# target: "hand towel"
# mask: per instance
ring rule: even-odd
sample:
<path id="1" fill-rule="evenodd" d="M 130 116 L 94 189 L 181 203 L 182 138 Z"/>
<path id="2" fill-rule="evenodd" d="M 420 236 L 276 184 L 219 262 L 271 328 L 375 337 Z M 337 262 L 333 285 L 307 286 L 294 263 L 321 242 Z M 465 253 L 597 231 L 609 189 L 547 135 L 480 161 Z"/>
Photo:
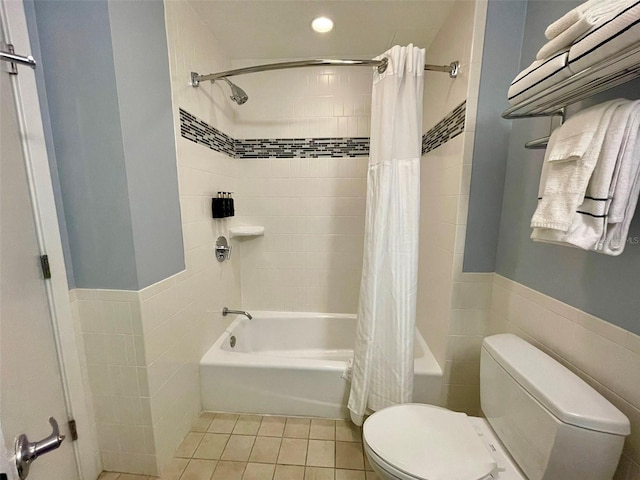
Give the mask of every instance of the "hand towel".
<path id="1" fill-rule="evenodd" d="M 548 40 L 552 40 L 578 22 L 582 16 L 584 16 L 585 11 L 594 6 L 611 0 L 591 0 L 579 5 L 548 26 L 545 31 L 545 36 Z"/>
<path id="2" fill-rule="evenodd" d="M 636 131 L 640 125 L 640 101 L 623 103 L 615 109 L 609 127 L 606 132 L 601 152 L 586 190 L 584 198 L 574 214 L 571 226 L 566 232 L 551 229 L 535 228 L 531 236 L 535 241 L 541 241 L 566 244 L 588 250 L 601 250 L 606 236 L 609 210 L 616 182 L 614 178 L 617 174 L 622 158 L 635 148 L 635 137 L 630 149 L 626 140 L 630 138 L 631 132 Z"/>
<path id="3" fill-rule="evenodd" d="M 580 37 L 594 27 L 595 21 L 590 17 L 584 14 L 580 14 L 576 22 L 574 23 L 558 35 L 543 45 L 536 55 L 536 60 L 543 60 L 552 56 L 553 54 L 569 47 Z"/>
<path id="4" fill-rule="evenodd" d="M 570 70 L 574 73 L 581 71 L 599 62 L 611 57 L 640 42 L 640 0 L 635 0 L 630 4 L 610 18 L 592 29 L 587 33 L 570 48 L 568 63 Z"/>
<path id="5" fill-rule="evenodd" d="M 508 92 L 508 100 L 513 105 L 523 101 L 531 97 L 542 90 L 567 78 L 571 75 L 571 71 L 565 66 L 568 59 L 568 51 L 559 52 L 559 53 L 551 58 L 544 61 L 534 61 L 528 68 L 523 71 L 514 79 Z"/>
<path id="6" fill-rule="evenodd" d="M 545 162 L 546 168 L 545 182 L 540 201 L 531 221 L 531 228 L 548 228 L 566 232 L 570 227 L 577 208 L 583 201 L 587 186 L 601 152 L 607 129 L 616 108 L 627 101 L 618 99 L 599 104 L 579 112 L 570 118 L 560 127 L 554 143 Z"/>
<path id="7" fill-rule="evenodd" d="M 545 37 L 549 40 L 556 38 L 582 20 L 585 16 L 589 16 L 592 21 L 598 18 L 602 18 L 610 14 L 616 13 L 621 10 L 634 3 L 634 0 L 589 0 L 571 10 L 561 18 L 549 25 L 545 31 Z"/>

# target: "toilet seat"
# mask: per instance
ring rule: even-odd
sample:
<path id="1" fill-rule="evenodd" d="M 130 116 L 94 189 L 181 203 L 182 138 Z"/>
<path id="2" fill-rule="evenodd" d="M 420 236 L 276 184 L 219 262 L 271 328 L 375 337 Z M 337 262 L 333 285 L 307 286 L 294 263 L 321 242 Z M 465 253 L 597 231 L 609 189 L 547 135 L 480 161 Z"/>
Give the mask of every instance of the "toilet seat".
<path id="1" fill-rule="evenodd" d="M 496 462 L 486 449 L 468 417 L 464 414 L 425 404 L 405 404 L 389 407 L 377 412 L 367 419 L 363 427 L 363 438 L 367 448 L 380 462 L 380 467 L 390 471 L 396 470 L 403 473 L 404 478 L 420 480 L 442 480 L 454 478 L 464 480 L 481 480 L 488 477 L 497 470 Z"/>

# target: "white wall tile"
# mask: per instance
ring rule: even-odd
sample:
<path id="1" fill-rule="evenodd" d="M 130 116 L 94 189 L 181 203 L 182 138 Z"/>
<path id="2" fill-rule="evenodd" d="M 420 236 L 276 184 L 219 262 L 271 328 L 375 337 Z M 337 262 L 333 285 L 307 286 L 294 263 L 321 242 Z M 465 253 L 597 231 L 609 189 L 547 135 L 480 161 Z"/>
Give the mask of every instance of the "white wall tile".
<path id="1" fill-rule="evenodd" d="M 623 457 L 615 478 L 628 479 L 640 462 L 640 389 L 636 380 L 640 366 L 640 353 L 627 348 L 626 340 L 631 333 L 622 331 L 611 324 L 499 275 L 495 275 L 494 287 L 491 304 L 490 322 L 494 327 L 494 333 L 511 332 L 519 335 L 550 354 L 580 376 L 622 411 L 631 421 L 631 434 L 626 440 Z"/>

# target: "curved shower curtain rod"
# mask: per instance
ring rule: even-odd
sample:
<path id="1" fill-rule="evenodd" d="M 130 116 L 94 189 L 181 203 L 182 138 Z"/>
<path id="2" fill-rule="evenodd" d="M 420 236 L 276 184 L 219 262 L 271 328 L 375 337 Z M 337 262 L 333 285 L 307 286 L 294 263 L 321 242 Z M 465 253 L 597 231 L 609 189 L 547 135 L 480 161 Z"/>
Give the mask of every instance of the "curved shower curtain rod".
<path id="1" fill-rule="evenodd" d="M 383 73 L 386 69 L 388 64 L 388 60 L 386 57 L 380 60 L 340 60 L 318 59 L 306 60 L 260 65 L 204 75 L 201 75 L 196 72 L 191 72 L 191 86 L 198 87 L 200 82 L 209 80 L 213 82 L 219 79 L 225 79 L 232 76 L 265 71 L 316 66 L 370 66 L 377 67 L 379 73 Z M 455 61 L 448 65 L 443 66 L 426 64 L 424 68 L 427 71 L 447 72 L 451 78 L 456 78 L 459 71 L 459 62 Z"/>

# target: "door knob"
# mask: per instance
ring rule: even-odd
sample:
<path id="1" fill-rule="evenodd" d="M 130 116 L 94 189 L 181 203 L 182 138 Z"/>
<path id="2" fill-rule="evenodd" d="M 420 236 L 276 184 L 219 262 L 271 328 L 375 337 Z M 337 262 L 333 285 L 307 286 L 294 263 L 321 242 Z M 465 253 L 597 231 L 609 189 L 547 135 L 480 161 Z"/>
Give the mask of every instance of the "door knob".
<path id="1" fill-rule="evenodd" d="M 40 441 L 36 442 L 30 442 L 25 434 L 21 434 L 16 440 L 15 446 L 16 460 L 16 465 L 20 479 L 23 480 L 27 478 L 29 471 L 30 464 L 37 458 L 42 455 L 59 448 L 65 437 L 64 435 L 60 435 L 58 424 L 54 418 L 50 416 L 49 421 L 53 430 L 51 435 Z"/>

